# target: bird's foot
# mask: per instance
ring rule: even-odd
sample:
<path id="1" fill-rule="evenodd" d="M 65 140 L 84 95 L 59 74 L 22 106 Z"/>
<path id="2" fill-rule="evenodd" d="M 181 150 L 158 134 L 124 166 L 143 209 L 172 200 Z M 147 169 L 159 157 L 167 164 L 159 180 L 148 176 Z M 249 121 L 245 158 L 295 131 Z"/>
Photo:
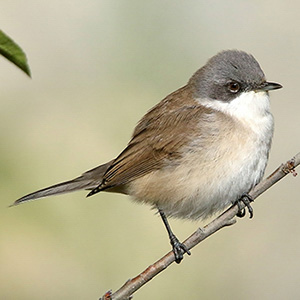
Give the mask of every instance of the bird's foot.
<path id="1" fill-rule="evenodd" d="M 241 203 L 244 203 L 245 207 L 247 207 L 248 211 L 250 216 L 248 217 L 252 218 L 253 216 L 253 209 L 251 205 L 251 202 L 255 201 L 254 200 L 251 196 L 247 194 L 243 194 L 240 198 L 240 199 L 237 200 L 238 212 L 236 215 L 236 216 L 241 218 L 245 216 L 246 212 L 245 213 L 245 208 L 243 208 L 241 207 Z"/>
<path id="2" fill-rule="evenodd" d="M 179 242 L 179 241 L 175 235 L 172 235 L 170 238 L 171 246 L 172 244 L 173 252 L 175 257 L 175 261 L 178 265 L 180 263 L 183 258 L 184 253 L 186 253 L 189 255 L 191 255 L 191 253 L 188 249 L 183 243 Z"/>

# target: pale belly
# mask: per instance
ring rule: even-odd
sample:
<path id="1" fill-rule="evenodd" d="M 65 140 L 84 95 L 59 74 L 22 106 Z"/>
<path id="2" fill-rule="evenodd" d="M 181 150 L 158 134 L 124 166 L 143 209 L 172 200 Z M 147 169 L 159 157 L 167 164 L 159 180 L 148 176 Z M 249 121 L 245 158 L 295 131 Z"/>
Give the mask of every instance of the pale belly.
<path id="1" fill-rule="evenodd" d="M 211 215 L 224 209 L 237 200 L 262 179 L 267 162 L 270 142 L 260 142 L 250 139 L 244 143 L 242 148 L 230 147 L 215 149 L 211 148 L 209 156 L 204 158 L 203 151 L 193 152 L 186 155 L 177 166 L 169 166 L 162 170 L 153 172 L 135 180 L 134 182 L 130 183 L 128 192 L 135 200 L 157 206 L 163 210 L 167 216 L 179 218 L 198 219 L 203 219 Z"/>

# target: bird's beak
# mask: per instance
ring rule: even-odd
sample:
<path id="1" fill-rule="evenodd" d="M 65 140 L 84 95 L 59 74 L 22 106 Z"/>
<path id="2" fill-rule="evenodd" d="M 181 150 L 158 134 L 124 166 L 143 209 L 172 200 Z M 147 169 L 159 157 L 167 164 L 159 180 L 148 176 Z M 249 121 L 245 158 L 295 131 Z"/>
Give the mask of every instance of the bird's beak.
<path id="1" fill-rule="evenodd" d="M 266 82 L 264 83 L 255 90 L 258 91 L 267 91 L 274 90 L 282 88 L 282 85 L 281 85 L 277 83 L 270 82 Z"/>

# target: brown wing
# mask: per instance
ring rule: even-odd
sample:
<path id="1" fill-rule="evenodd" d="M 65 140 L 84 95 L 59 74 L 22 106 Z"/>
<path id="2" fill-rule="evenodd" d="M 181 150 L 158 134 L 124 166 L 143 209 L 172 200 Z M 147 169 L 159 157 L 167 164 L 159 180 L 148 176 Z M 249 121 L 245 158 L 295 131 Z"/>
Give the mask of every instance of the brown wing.
<path id="1" fill-rule="evenodd" d="M 184 87 L 164 99 L 144 116 L 137 126 L 128 145 L 124 150 L 113 162 L 104 175 L 102 183 L 98 190 L 102 190 L 116 186 L 125 184 L 154 170 L 162 168 L 168 164 L 168 161 L 181 157 L 182 153 L 182 147 L 190 142 L 195 130 L 200 131 L 197 127 L 198 121 L 205 114 L 210 113 L 210 110 L 199 105 L 187 92 Z M 182 106 L 183 101 L 188 105 Z M 185 100 L 181 99 L 184 95 Z"/>
<path id="2" fill-rule="evenodd" d="M 118 185 L 124 184 L 136 178 L 144 175 L 154 170 L 162 168 L 168 161 L 177 158 L 181 156 L 182 146 L 186 144 L 190 138 L 188 131 L 193 129 L 188 126 L 192 123 L 186 121 L 187 119 L 195 116 L 200 109 L 195 108 L 190 108 L 184 107 L 179 111 L 169 115 L 165 115 L 152 122 L 144 129 L 134 136 L 125 149 L 114 161 L 103 177 L 102 189 Z"/>

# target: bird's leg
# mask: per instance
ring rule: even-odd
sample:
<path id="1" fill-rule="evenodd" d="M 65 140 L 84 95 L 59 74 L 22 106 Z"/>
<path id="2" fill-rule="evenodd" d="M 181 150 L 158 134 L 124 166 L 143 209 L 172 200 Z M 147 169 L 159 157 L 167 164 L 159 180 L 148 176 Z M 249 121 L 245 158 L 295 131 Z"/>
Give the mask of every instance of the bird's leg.
<path id="1" fill-rule="evenodd" d="M 255 201 L 254 200 L 251 196 L 247 194 L 243 194 L 237 201 L 236 203 L 238 207 L 238 210 L 237 217 L 239 217 L 241 218 L 245 216 L 245 209 L 242 209 L 241 207 L 241 203 L 242 201 L 247 208 L 251 219 L 253 216 L 253 208 L 251 206 L 251 202 Z"/>
<path id="2" fill-rule="evenodd" d="M 183 258 L 183 254 L 186 253 L 189 255 L 191 255 L 191 253 L 188 249 L 183 243 L 179 242 L 178 238 L 175 235 L 172 231 L 166 216 L 163 211 L 159 208 L 158 209 L 158 210 L 165 226 L 169 236 L 171 245 L 172 246 L 175 258 L 175 262 L 179 264 Z"/>

